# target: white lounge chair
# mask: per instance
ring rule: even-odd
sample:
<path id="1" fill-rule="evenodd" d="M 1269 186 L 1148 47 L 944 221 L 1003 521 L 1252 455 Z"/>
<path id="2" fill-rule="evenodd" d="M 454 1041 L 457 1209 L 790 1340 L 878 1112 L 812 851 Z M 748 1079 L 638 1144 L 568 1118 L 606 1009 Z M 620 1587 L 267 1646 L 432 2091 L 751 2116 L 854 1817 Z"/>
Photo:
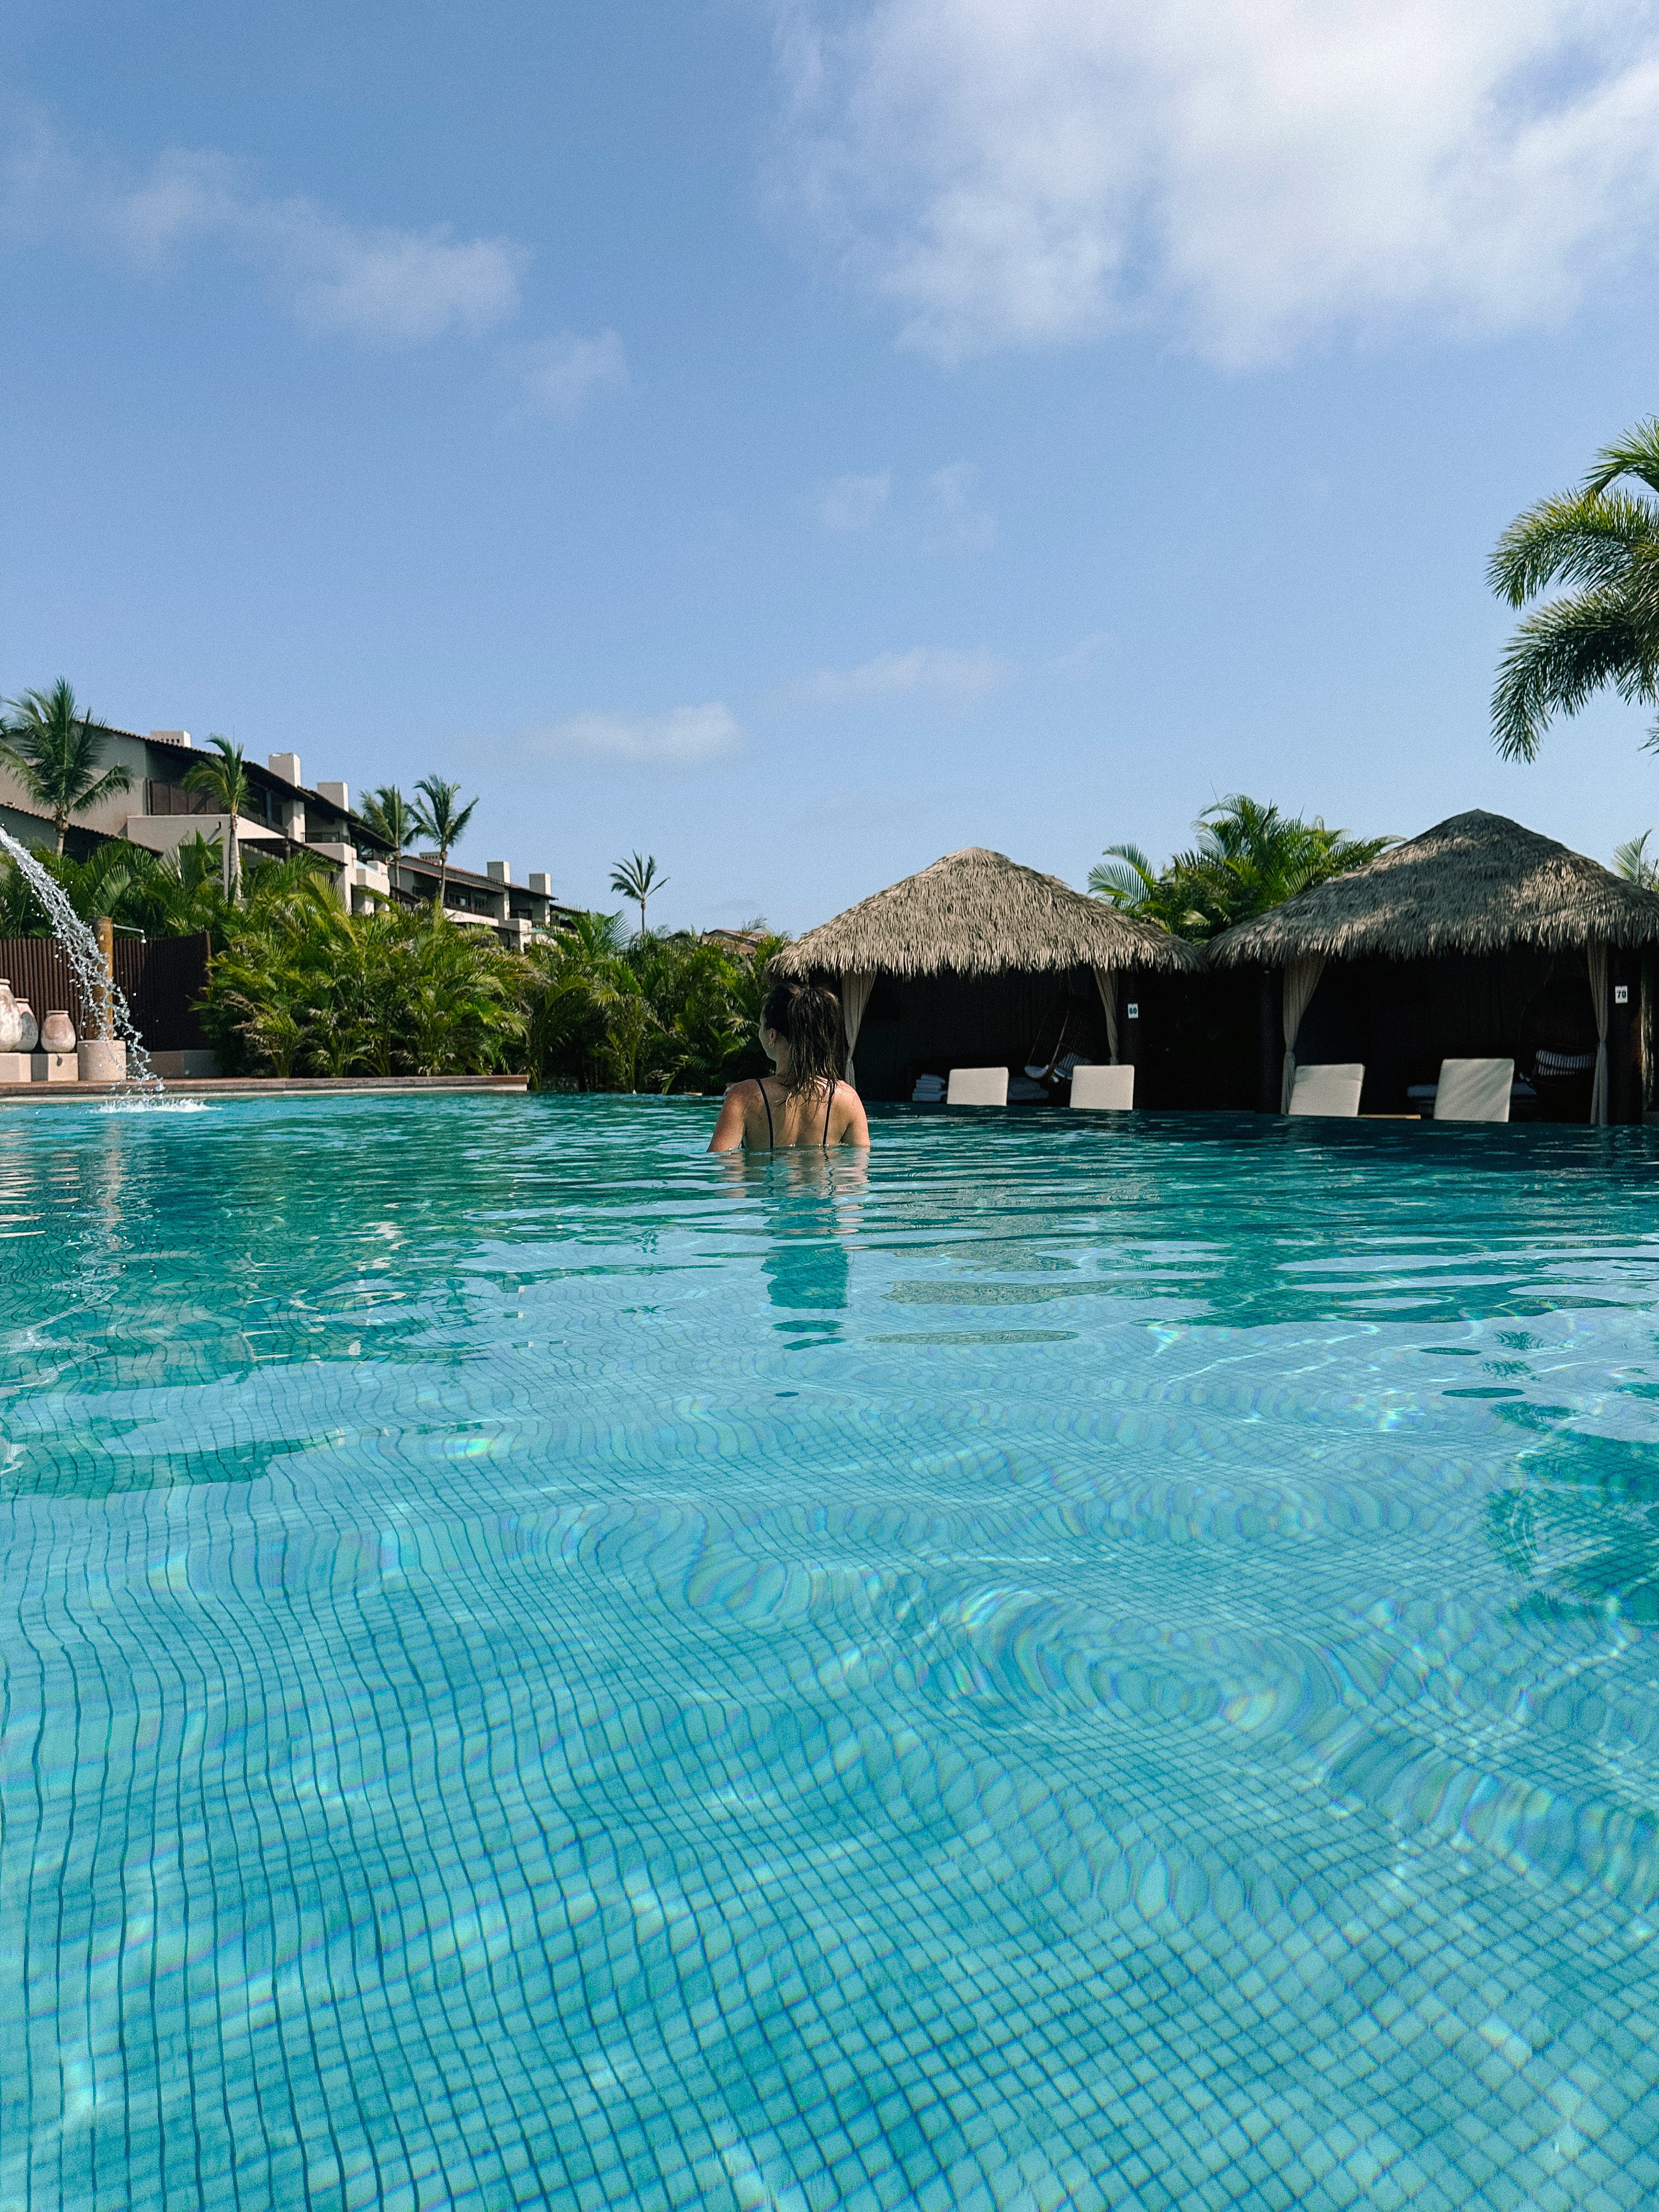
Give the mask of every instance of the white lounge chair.
<path id="1" fill-rule="evenodd" d="M 946 1102 L 950 1105 L 1006 1106 L 1007 1103 L 1009 1076 L 1006 1066 L 990 1067 L 953 1068 L 950 1071 Z"/>
<path id="2" fill-rule="evenodd" d="M 1515 1064 L 1512 1059 L 1449 1058 L 1442 1061 L 1434 1107 L 1434 1120 L 1508 1122 Z"/>
<path id="3" fill-rule="evenodd" d="M 1070 1103 L 1073 1108 L 1125 1111 L 1133 1109 L 1135 1074 L 1133 1065 L 1079 1064 L 1073 1070 Z"/>
<path id="4" fill-rule="evenodd" d="M 1289 1115 L 1352 1118 L 1358 1115 L 1364 1074 L 1364 1063 L 1298 1065 L 1295 1070 Z"/>

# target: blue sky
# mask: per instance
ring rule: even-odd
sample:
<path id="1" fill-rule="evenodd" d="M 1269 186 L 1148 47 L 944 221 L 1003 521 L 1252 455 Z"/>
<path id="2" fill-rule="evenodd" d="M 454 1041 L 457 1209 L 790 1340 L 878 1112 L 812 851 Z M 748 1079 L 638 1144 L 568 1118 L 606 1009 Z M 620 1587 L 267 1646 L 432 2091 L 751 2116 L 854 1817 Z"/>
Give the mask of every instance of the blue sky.
<path id="1" fill-rule="evenodd" d="M 1591 0 L 859 0 L 548 5 L 221 7 L 15 0 L 0 20 L 0 264 L 6 284 L 0 691 L 69 677 L 92 707 L 123 726 L 219 730 L 362 787 L 441 773 L 482 798 L 461 860 L 549 868 L 562 896 L 605 905 L 611 863 L 637 847 L 672 878 L 653 920 L 712 925 L 762 915 L 796 930 L 951 848 L 987 842 L 1078 883 L 1108 842 L 1170 850 L 1212 797 L 1240 788 L 1359 830 L 1409 833 L 1467 805 L 1495 806 L 1596 854 L 1659 818 L 1659 771 L 1639 713 L 1609 702 L 1554 729 L 1535 768 L 1499 763 L 1486 730 L 1492 663 L 1510 622 L 1482 580 L 1492 541 L 1521 505 L 1578 477 L 1597 446 L 1658 407 L 1650 245 L 1659 204 L 1659 14 Z"/>

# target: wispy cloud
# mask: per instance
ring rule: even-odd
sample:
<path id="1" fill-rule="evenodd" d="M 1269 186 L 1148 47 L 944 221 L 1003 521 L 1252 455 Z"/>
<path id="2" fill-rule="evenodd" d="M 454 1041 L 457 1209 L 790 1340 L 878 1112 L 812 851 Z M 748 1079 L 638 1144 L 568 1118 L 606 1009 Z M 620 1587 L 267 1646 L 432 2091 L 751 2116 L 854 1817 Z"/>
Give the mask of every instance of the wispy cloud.
<path id="1" fill-rule="evenodd" d="M 987 550 L 996 541 L 997 526 L 994 517 L 975 498 L 981 473 L 975 463 L 959 459 L 933 471 L 919 485 L 901 486 L 896 495 L 893 471 L 843 475 L 820 489 L 811 507 L 822 526 L 837 534 L 850 535 L 867 532 L 878 522 L 894 540 L 933 553 Z"/>
<path id="2" fill-rule="evenodd" d="M 617 331 L 608 329 L 590 338 L 566 333 L 527 343 L 509 350 L 509 365 L 520 388 L 524 410 L 562 420 L 572 419 L 596 392 L 606 387 L 625 387 L 629 381 L 625 348 Z"/>
<path id="3" fill-rule="evenodd" d="M 1013 665 L 988 651 L 917 647 L 903 653 L 887 653 L 848 670 L 817 670 L 773 694 L 773 704 L 784 707 L 823 707 L 928 695 L 959 705 L 976 704 L 1008 680 Z"/>
<path id="4" fill-rule="evenodd" d="M 591 711 L 522 732 L 517 742 L 526 750 L 545 756 L 640 765 L 693 768 L 733 752 L 742 742 L 741 726 L 723 702 L 676 708 L 661 714 L 631 715 Z"/>
<path id="5" fill-rule="evenodd" d="M 261 190 L 252 166 L 214 151 L 169 149 L 137 176 L 120 176 L 78 156 L 60 137 L 40 124 L 14 142 L 0 189 L 4 228 L 10 234 L 72 236 L 142 275 L 161 274 L 189 252 L 216 248 L 258 270 L 301 326 L 372 345 L 407 348 L 455 333 L 475 338 L 515 316 L 530 252 L 509 239 L 458 238 L 448 225 L 421 229 L 351 222 L 302 196 L 276 197 Z"/>
<path id="6" fill-rule="evenodd" d="M 904 342 L 950 359 L 1006 346 L 1044 345 L 1150 321 L 1225 364 L 1275 358 L 1333 331 L 1423 323 L 1484 334 L 1551 322 L 1649 252 L 1659 207 L 1659 13 L 1621 0 L 772 0 L 787 94 L 780 185 L 852 279 L 896 307 Z"/>
<path id="7" fill-rule="evenodd" d="M 935 471 L 927 481 L 927 532 L 929 541 L 935 550 L 979 551 L 988 550 L 996 539 L 997 526 L 994 515 L 976 504 L 975 496 L 980 473 L 975 465 L 962 460 Z"/>
<path id="8" fill-rule="evenodd" d="M 816 512 L 820 521 L 833 532 L 853 533 L 866 530 L 888 506 L 892 487 L 891 471 L 888 471 L 866 475 L 849 474 L 842 476 L 825 487 L 817 501 Z"/>
<path id="9" fill-rule="evenodd" d="M 1052 663 L 1054 672 L 1065 675 L 1076 675 L 1093 664 L 1115 641 L 1112 631 L 1099 629 L 1088 634 L 1056 655 Z"/>

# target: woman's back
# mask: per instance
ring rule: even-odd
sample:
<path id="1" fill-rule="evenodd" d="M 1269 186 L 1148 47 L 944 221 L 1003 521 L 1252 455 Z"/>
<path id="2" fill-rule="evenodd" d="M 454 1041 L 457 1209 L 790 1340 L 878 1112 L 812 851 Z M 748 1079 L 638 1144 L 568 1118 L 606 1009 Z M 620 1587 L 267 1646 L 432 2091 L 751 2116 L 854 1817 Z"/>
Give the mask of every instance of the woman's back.
<path id="1" fill-rule="evenodd" d="M 727 1093 L 727 1109 L 735 1104 L 743 1114 L 742 1146 L 750 1151 L 827 1147 L 846 1142 L 868 1144 L 867 1127 L 857 1094 L 847 1084 L 819 1085 L 793 1091 L 779 1078 L 775 1076 L 741 1082 Z M 727 1115 L 723 1109 L 722 1127 Z"/>

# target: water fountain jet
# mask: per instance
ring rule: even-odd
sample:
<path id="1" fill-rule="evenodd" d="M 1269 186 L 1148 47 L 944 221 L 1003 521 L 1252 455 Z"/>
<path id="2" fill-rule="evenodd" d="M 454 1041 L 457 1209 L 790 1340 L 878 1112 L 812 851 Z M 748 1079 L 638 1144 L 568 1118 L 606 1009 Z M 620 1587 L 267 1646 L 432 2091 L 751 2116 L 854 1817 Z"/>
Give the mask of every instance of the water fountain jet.
<path id="1" fill-rule="evenodd" d="M 95 935 L 76 912 L 63 889 L 40 865 L 36 856 L 0 826 L 0 847 L 15 860 L 47 913 L 81 991 L 82 1006 L 104 1032 L 100 1041 L 125 1045 L 125 1069 L 118 1079 L 131 1094 L 163 1097 L 165 1086 L 155 1072 L 125 997 L 114 981 L 112 957 L 107 961 Z"/>

